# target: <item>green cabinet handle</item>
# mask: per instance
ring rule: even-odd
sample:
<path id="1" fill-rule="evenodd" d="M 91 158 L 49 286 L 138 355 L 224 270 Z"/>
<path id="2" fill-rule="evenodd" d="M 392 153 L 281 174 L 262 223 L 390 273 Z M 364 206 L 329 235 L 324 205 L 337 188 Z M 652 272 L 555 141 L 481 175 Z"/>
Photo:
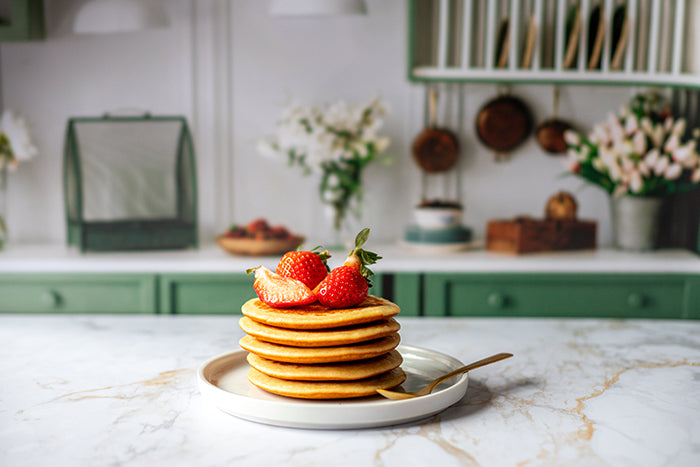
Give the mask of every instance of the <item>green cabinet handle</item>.
<path id="1" fill-rule="evenodd" d="M 506 297 L 502 294 L 498 292 L 491 292 L 487 298 L 487 302 L 490 307 L 495 309 L 500 308 L 504 308 L 507 302 Z"/>
<path id="2" fill-rule="evenodd" d="M 633 292 L 628 295 L 627 299 L 627 303 L 629 307 L 634 308 L 643 308 L 646 302 L 644 295 L 637 293 Z"/>
<path id="3" fill-rule="evenodd" d="M 62 300 L 61 295 L 57 291 L 53 290 L 49 290 L 43 294 L 41 299 L 43 303 L 47 308 L 51 309 L 56 308 L 60 305 Z"/>

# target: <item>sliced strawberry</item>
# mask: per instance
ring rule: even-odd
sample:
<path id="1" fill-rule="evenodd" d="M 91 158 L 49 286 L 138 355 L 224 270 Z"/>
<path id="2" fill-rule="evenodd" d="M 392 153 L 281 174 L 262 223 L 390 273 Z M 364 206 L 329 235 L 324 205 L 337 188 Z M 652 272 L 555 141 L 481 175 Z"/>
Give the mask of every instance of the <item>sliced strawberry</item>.
<path id="1" fill-rule="evenodd" d="M 317 253 L 313 251 L 291 251 L 285 254 L 280 260 L 276 269 L 276 273 L 284 277 L 296 279 L 302 282 L 312 290 L 325 278 L 328 273 L 328 267 L 325 260 L 330 256 L 327 251 L 321 253 Z"/>
<path id="2" fill-rule="evenodd" d="M 277 308 L 286 308 L 309 304 L 316 301 L 316 297 L 310 288 L 300 281 L 292 278 L 284 277 L 262 266 L 255 268 L 255 278 L 253 286 L 260 300 L 272 307 Z"/>

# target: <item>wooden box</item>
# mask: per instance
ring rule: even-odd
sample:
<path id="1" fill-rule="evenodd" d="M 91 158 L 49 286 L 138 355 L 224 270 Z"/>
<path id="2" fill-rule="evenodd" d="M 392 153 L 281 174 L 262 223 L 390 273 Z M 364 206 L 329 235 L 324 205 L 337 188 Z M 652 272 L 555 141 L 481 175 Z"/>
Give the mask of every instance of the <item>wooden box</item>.
<path id="1" fill-rule="evenodd" d="M 592 249 L 596 247 L 596 231 L 597 225 L 595 221 L 568 220 L 539 220 L 527 218 L 518 218 L 511 220 L 493 220 L 488 223 L 487 234 L 487 250 L 492 251 L 518 254 L 523 253 L 566 250 L 587 249 Z"/>

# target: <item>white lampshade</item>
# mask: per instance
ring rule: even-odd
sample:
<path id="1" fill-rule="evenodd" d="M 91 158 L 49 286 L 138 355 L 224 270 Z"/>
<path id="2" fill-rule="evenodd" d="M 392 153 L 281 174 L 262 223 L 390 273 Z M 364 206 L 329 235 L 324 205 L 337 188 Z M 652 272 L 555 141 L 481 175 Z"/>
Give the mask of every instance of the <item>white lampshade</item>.
<path id="1" fill-rule="evenodd" d="M 81 6 L 76 15 L 73 24 L 73 32 L 77 34 L 99 34 L 134 31 L 169 26 L 169 18 L 162 4 L 157 0 L 89 0 Z"/>
<path id="2" fill-rule="evenodd" d="M 327 16 L 350 15 L 363 15 L 367 13 L 367 8 L 364 0 L 271 0 L 269 8 L 269 14 L 277 16 Z"/>

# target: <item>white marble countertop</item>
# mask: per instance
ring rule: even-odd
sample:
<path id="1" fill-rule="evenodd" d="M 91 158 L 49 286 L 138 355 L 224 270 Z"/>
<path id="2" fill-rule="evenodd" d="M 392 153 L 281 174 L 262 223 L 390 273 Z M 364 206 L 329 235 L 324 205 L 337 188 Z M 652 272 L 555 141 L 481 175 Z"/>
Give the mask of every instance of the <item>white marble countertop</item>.
<path id="1" fill-rule="evenodd" d="M 481 248 L 468 249 L 464 251 L 439 254 L 394 244 L 367 245 L 372 250 L 377 252 L 383 257 L 372 269 L 379 272 L 610 272 L 700 273 L 700 256 L 688 250 L 660 250 L 641 253 L 607 249 L 528 254 L 519 256 L 489 252 Z M 241 273 L 251 267 L 261 265 L 274 269 L 280 256 L 268 257 L 235 256 L 225 252 L 212 243 L 195 250 L 174 250 L 166 251 L 83 253 L 76 249 L 60 245 L 43 244 L 8 244 L 0 253 L 0 273 L 24 273 L 28 272 L 65 273 Z M 342 263 L 347 252 L 334 252 L 329 264 L 334 265 Z"/>
<path id="2" fill-rule="evenodd" d="M 467 393 L 461 401 L 434 417 L 410 424 L 374 429 L 337 431 L 313 431 L 267 426 L 229 416 L 204 401 L 197 390 L 195 371 L 205 359 L 236 348 L 241 332 L 235 316 L 96 316 L 0 315 L 0 466 L 82 465 L 197 466 L 220 465 L 253 466 L 268 465 L 305 466 L 352 465 L 356 466 L 469 465 L 700 465 L 700 323 L 692 321 L 652 321 L 516 319 L 401 318 L 403 343 L 441 351 L 467 362 L 501 351 L 512 351 L 516 357 L 472 372 Z"/>

